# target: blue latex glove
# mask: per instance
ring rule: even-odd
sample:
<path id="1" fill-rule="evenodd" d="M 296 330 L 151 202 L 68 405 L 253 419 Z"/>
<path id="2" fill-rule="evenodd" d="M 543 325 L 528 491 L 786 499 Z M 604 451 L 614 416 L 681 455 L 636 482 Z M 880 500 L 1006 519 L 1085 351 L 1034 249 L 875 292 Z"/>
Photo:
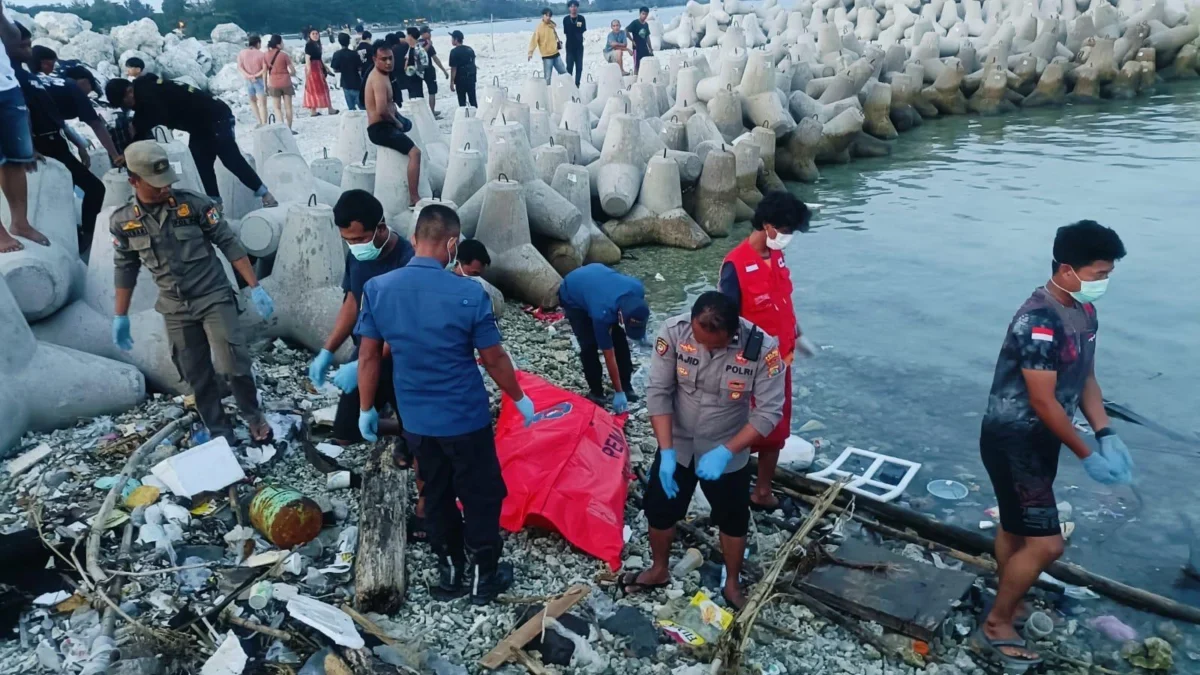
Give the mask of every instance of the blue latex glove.
<path id="1" fill-rule="evenodd" d="M 528 396 L 523 396 L 521 400 L 514 402 L 517 408 L 524 418 L 526 427 L 533 423 L 535 414 L 534 404 Z"/>
<path id="2" fill-rule="evenodd" d="M 256 309 L 263 319 L 269 319 L 272 315 L 274 311 L 274 304 L 272 299 L 266 290 L 260 285 L 253 288 L 251 293 L 251 297 Z"/>
<path id="3" fill-rule="evenodd" d="M 126 316 L 114 316 L 112 328 L 112 337 L 114 344 L 124 351 L 131 351 L 133 344 L 131 334 L 130 319 Z"/>
<path id="4" fill-rule="evenodd" d="M 629 408 L 629 405 L 627 395 L 623 392 L 615 392 L 613 399 L 613 409 L 615 413 L 619 414 L 627 412 Z"/>
<path id="5" fill-rule="evenodd" d="M 332 379 L 333 383 L 344 393 L 350 393 L 356 390 L 358 386 L 357 376 L 358 372 L 358 362 L 354 361 L 343 365 L 336 371 Z"/>
<path id="6" fill-rule="evenodd" d="M 332 365 L 334 354 L 326 349 L 322 349 L 309 365 L 308 375 L 313 386 L 319 388 L 324 384 L 328 368 Z"/>
<path id="7" fill-rule="evenodd" d="M 1117 434 L 1109 434 L 1100 439 L 1100 452 L 1120 473 L 1124 482 L 1132 482 L 1132 477 L 1133 462 L 1129 449 L 1122 439 Z"/>
<path id="8" fill-rule="evenodd" d="M 672 449 L 662 449 L 659 451 L 660 457 L 660 462 L 658 474 L 658 478 L 665 494 L 669 499 L 673 499 L 678 495 L 679 489 L 674 477 L 677 465 L 676 451 Z"/>
<path id="9" fill-rule="evenodd" d="M 373 406 L 370 410 L 360 411 L 358 425 L 360 433 L 366 441 L 374 442 L 378 440 L 378 433 L 379 415 Z"/>
<path id="10" fill-rule="evenodd" d="M 696 476 L 702 480 L 714 481 L 719 479 L 724 473 L 725 469 L 733 457 L 733 453 L 722 444 L 699 458 L 696 467 Z"/>
<path id="11" fill-rule="evenodd" d="M 1120 471 L 1100 452 L 1094 452 L 1083 460 L 1083 465 L 1088 475 L 1094 480 L 1102 484 L 1114 484 L 1122 482 L 1122 476 Z"/>

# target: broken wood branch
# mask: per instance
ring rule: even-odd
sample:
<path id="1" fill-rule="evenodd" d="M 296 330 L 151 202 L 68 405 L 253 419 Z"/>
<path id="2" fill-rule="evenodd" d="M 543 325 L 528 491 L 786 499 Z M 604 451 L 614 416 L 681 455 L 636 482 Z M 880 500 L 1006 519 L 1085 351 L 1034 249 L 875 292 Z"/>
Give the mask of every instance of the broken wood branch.
<path id="1" fill-rule="evenodd" d="M 775 585 L 788 562 L 792 551 L 801 546 L 843 489 L 843 483 L 838 483 L 829 487 L 798 530 L 777 552 L 772 564 L 755 588 L 743 609 L 738 612 L 732 624 L 723 632 L 718 641 L 716 653 L 721 662 L 721 672 L 734 674 L 741 673 L 744 652 L 751 637 L 751 632 L 759 613 L 771 600 L 775 592 Z"/>
<path id="2" fill-rule="evenodd" d="M 546 618 L 558 618 L 588 596 L 591 590 L 588 585 L 576 585 L 571 587 L 562 595 L 548 602 L 541 612 L 532 617 L 505 637 L 501 642 L 480 660 L 479 664 L 488 670 L 494 670 L 510 660 L 519 659 L 518 654 L 526 644 L 542 633 Z"/>
<path id="3" fill-rule="evenodd" d="M 1045 570 L 1049 575 L 1065 583 L 1089 588 L 1127 606 L 1174 619 L 1200 624 L 1200 607 L 1191 606 L 1162 596 L 1094 573 L 1076 564 L 1058 561 Z M 994 555 L 994 538 L 967 529 L 935 520 L 925 515 L 899 506 L 870 499 L 860 499 L 857 508 L 870 512 L 882 520 L 910 528 L 923 537 L 951 548 L 977 555 L 984 553 Z M 803 494 L 821 494 L 828 485 L 784 469 L 778 469 L 774 482 Z"/>
<path id="4" fill-rule="evenodd" d="M 187 428 L 196 418 L 195 413 L 185 413 L 168 424 L 137 448 L 129 457 L 105 498 L 98 512 L 93 518 L 86 548 L 86 571 L 97 584 L 109 578 L 99 564 L 100 545 L 106 522 L 124 488 L 127 481 L 138 467 L 144 457 L 164 440 L 181 428 Z"/>
<path id="5" fill-rule="evenodd" d="M 262 625 L 234 615 L 226 610 L 223 616 L 224 620 L 233 625 L 273 638 L 286 642 L 291 642 L 295 640 L 296 636 L 289 632 Z"/>
<path id="6" fill-rule="evenodd" d="M 362 612 L 373 611 L 391 615 L 402 606 L 407 580 L 405 565 L 407 538 L 406 510 L 408 502 L 408 482 L 406 473 L 397 468 L 388 445 L 377 443 L 364 470 L 360 498 L 359 544 L 355 562 L 355 606 Z"/>
<path id="7" fill-rule="evenodd" d="M 377 638 L 386 645 L 396 645 L 398 641 L 388 635 L 376 624 L 368 618 L 354 609 L 349 604 L 343 603 L 340 608 L 347 613 L 363 630 Z"/>

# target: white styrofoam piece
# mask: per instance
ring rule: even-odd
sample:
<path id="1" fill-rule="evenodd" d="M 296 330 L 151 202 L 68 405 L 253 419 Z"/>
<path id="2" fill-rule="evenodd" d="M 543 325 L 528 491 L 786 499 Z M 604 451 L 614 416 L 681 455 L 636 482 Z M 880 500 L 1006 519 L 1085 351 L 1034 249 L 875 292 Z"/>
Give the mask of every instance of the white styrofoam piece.
<path id="1" fill-rule="evenodd" d="M 871 451 L 851 447 L 847 447 L 835 461 L 823 470 L 807 475 L 812 479 L 831 484 L 844 479 L 851 479 L 844 488 L 855 493 L 877 501 L 890 502 L 903 493 L 920 468 L 921 464 Z M 905 474 L 898 484 L 885 483 L 874 478 L 887 464 L 905 467 Z M 853 457 L 864 457 L 872 461 L 869 466 L 861 475 L 840 468 Z M 885 491 L 881 494 L 864 488 L 869 486 Z"/>

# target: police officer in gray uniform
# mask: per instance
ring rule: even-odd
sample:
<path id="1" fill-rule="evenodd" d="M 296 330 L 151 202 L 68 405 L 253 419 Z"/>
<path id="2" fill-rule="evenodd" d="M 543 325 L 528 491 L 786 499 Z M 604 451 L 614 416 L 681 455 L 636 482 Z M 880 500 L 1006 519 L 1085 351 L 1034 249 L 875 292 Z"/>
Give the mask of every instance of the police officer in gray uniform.
<path id="1" fill-rule="evenodd" d="M 684 517 L 698 482 L 712 506 L 712 520 L 718 527 L 728 577 L 722 594 L 730 605 L 739 609 L 746 601 L 739 582 L 749 521 L 749 447 L 771 432 L 782 417 L 786 371 L 776 340 L 739 316 L 737 303 L 718 292 L 702 293 L 690 313 L 667 319 L 656 338 L 646 397 L 648 411 L 659 448 L 644 499 L 653 559 L 650 569 L 624 574 L 620 581 L 626 593 L 637 593 L 670 585 L 669 556 L 677 522 Z"/>
<path id="2" fill-rule="evenodd" d="M 113 339 L 118 348 L 129 351 L 133 344 L 127 315 L 141 266 L 148 267 L 160 289 L 156 308 L 164 317 L 173 360 L 182 378 L 193 388 L 199 414 L 213 436 L 223 436 L 234 446 L 238 442 L 220 401 L 226 393 L 218 374 L 225 380 L 250 428 L 251 440 L 257 444 L 271 441 L 271 430 L 259 405 L 249 349 L 239 324 L 235 293 L 213 248 L 214 244 L 252 289 L 251 299 L 264 319 L 274 312 L 273 300 L 259 283 L 247 254 L 212 200 L 197 193 L 170 188 L 179 179 L 163 148 L 154 141 L 139 141 L 126 148 L 125 159 L 135 196 L 111 216 L 110 229 L 113 238 L 116 288 Z"/>

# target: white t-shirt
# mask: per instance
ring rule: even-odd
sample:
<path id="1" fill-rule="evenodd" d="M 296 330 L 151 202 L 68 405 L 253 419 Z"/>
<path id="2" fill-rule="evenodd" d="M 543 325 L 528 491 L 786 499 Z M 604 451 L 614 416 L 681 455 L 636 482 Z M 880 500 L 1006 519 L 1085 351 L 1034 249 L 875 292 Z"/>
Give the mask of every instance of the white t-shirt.
<path id="1" fill-rule="evenodd" d="M 7 91 L 17 87 L 19 84 L 16 79 L 14 71 L 6 52 L 0 49 L 0 92 Z M 0 13 L 2 13 L 3 9 L 0 9 Z"/>

